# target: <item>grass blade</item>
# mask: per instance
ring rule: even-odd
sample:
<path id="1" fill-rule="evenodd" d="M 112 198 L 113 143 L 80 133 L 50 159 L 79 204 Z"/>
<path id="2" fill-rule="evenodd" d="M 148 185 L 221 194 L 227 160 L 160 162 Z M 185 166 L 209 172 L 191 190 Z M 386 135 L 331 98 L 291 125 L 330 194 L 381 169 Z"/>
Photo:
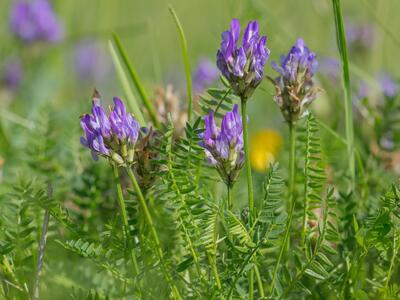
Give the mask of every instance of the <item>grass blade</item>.
<path id="1" fill-rule="evenodd" d="M 179 35 L 181 45 L 182 49 L 183 62 L 184 66 L 187 85 L 188 109 L 188 120 L 190 123 L 192 112 L 192 85 L 191 72 L 188 55 L 187 42 L 180 22 L 172 6 L 170 4 L 169 9 L 169 10 L 175 22 Z"/>
<path id="2" fill-rule="evenodd" d="M 135 117 L 141 126 L 146 126 L 146 123 L 142 113 L 140 110 L 135 97 L 129 83 L 128 79 L 124 70 L 121 63 L 117 53 L 111 41 L 109 41 L 109 47 L 114 65 L 120 82 L 124 90 L 125 94 L 126 95 L 128 104 L 130 108 L 133 112 Z"/>
<path id="3" fill-rule="evenodd" d="M 140 81 L 136 71 L 133 66 L 130 62 L 126 52 L 122 45 L 122 44 L 117 34 L 113 33 L 113 39 L 115 43 L 120 56 L 128 71 L 128 73 L 132 80 L 145 106 L 148 112 L 153 123 L 157 128 L 161 128 L 161 124 L 157 118 L 156 113 L 152 104 L 147 95 L 143 86 Z"/>
<path id="4" fill-rule="evenodd" d="M 342 79 L 344 92 L 345 112 L 345 121 L 346 133 L 349 171 L 351 179 L 352 189 L 354 189 L 355 185 L 355 167 L 354 144 L 354 135 L 352 105 L 351 92 L 350 85 L 349 66 L 346 42 L 342 12 L 341 7 L 340 0 L 332 0 L 334 16 L 336 31 L 337 43 L 340 55 L 341 62 L 342 68 Z"/>

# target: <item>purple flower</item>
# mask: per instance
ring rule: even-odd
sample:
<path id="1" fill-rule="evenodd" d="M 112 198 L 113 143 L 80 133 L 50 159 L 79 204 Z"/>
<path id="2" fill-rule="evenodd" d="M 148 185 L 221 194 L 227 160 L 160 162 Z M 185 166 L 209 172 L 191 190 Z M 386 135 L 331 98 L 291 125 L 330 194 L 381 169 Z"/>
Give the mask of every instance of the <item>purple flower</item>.
<path id="1" fill-rule="evenodd" d="M 8 89 L 12 91 L 15 91 L 19 86 L 22 80 L 23 75 L 23 71 L 21 63 L 18 59 L 15 58 L 11 58 L 13 59 L 10 59 L 6 62 L 2 71 L 0 82 Z"/>
<path id="2" fill-rule="evenodd" d="M 139 125 L 132 115 L 126 112 L 123 102 L 117 97 L 114 98 L 114 106 L 111 110 L 108 116 L 100 103 L 99 95 L 96 91 L 93 96 L 92 110 L 92 114 L 86 114 L 81 117 L 81 125 L 86 137 L 81 137 L 81 143 L 91 150 L 93 158 L 97 160 L 99 155 L 110 158 L 119 164 L 132 163 L 134 154 L 134 147 L 139 135 Z"/>
<path id="3" fill-rule="evenodd" d="M 13 5 L 11 9 L 9 22 L 11 30 L 15 33 L 18 38 L 27 43 L 30 43 L 38 41 L 56 42 L 62 39 L 63 33 L 63 29 L 61 24 L 53 10 L 53 8 L 47 0 L 33 0 L 29 1 L 23 0 L 18 0 L 13 3 Z"/>
<path id="4" fill-rule="evenodd" d="M 244 163 L 243 134 L 243 130 L 241 117 L 238 111 L 238 105 L 236 104 L 231 112 L 227 112 L 222 121 L 221 128 L 218 128 L 215 122 L 213 111 L 204 118 L 205 130 L 201 135 L 202 141 L 201 145 L 205 150 L 207 161 L 217 169 L 221 177 L 227 185 L 232 186 L 236 179 Z"/>
<path id="5" fill-rule="evenodd" d="M 218 72 L 216 68 L 209 59 L 205 58 L 204 58 L 199 61 L 196 69 L 193 74 L 193 83 L 194 89 L 196 93 L 200 93 L 202 92 L 214 82 L 218 77 Z"/>
<path id="6" fill-rule="evenodd" d="M 319 71 L 330 80 L 333 86 L 339 85 L 340 81 L 340 63 L 336 58 L 328 57 L 323 57 L 320 62 L 319 66 Z"/>
<path id="7" fill-rule="evenodd" d="M 356 96 L 359 100 L 361 100 L 370 96 L 372 90 L 369 84 L 365 81 L 361 81 L 359 84 Z"/>
<path id="8" fill-rule="evenodd" d="M 108 53 L 102 48 L 100 44 L 95 41 L 89 40 L 83 40 L 77 45 L 74 50 L 74 66 L 78 76 L 79 76 L 79 79 L 87 82 L 90 81 L 94 82 L 97 81 L 101 81 L 105 79 L 112 69 L 111 62 L 109 59 Z"/>
<path id="9" fill-rule="evenodd" d="M 399 84 L 395 81 L 394 81 L 392 77 L 387 73 L 381 72 L 378 76 L 378 78 L 377 78 L 383 93 L 386 97 L 392 98 L 396 96 L 398 94 L 399 90 Z"/>
<path id="10" fill-rule="evenodd" d="M 294 46 L 292 47 L 287 56 L 282 56 L 280 67 L 274 62 L 272 62 L 272 67 L 280 74 L 276 79 L 269 78 L 275 86 L 276 92 L 274 99 L 280 108 L 287 122 L 292 123 L 296 121 L 301 117 L 307 113 L 307 109 L 317 95 L 318 89 L 314 87 L 313 77 L 316 71 L 318 65 L 315 53 L 311 52 L 309 48 L 305 44 L 303 40 L 299 38 Z"/>
<path id="11" fill-rule="evenodd" d="M 370 49 L 374 42 L 374 29 L 372 25 L 366 24 L 359 24 L 346 20 L 345 28 L 346 40 L 348 46 L 350 50 L 357 51 L 357 50 L 364 51 Z"/>
<path id="12" fill-rule="evenodd" d="M 230 83 L 234 92 L 243 99 L 248 99 L 260 83 L 264 75 L 264 66 L 269 56 L 270 52 L 266 45 L 267 39 L 265 35 L 260 38 L 259 31 L 259 25 L 257 21 L 253 21 L 249 22 L 242 38 L 242 45 L 238 49 L 238 43 L 240 35 L 240 22 L 236 19 L 231 20 L 231 26 L 230 30 L 226 31 L 221 34 L 222 41 L 219 49 L 217 53 L 217 65 L 223 76 L 225 76 Z"/>

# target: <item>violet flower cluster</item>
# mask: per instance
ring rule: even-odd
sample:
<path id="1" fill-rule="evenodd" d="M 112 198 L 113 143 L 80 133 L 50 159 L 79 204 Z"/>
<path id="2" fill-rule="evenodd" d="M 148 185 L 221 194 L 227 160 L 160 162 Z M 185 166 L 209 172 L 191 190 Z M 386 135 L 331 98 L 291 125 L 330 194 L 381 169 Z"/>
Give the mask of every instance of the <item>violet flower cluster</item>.
<path id="1" fill-rule="evenodd" d="M 351 51 L 357 51 L 364 52 L 371 49 L 371 48 L 375 43 L 375 32 L 374 27 L 370 24 L 365 24 L 353 22 L 348 19 L 345 24 L 346 36 L 346 41 L 348 46 Z"/>
<path id="2" fill-rule="evenodd" d="M 110 108 L 110 113 L 107 115 L 100 103 L 99 95 L 96 91 L 93 97 L 92 114 L 86 114 L 81 117 L 81 125 L 86 137 L 81 137 L 81 143 L 91 150 L 93 158 L 97 160 L 99 155 L 110 159 L 119 165 L 129 164 L 133 162 L 135 150 L 134 148 L 139 134 L 139 124 L 130 113 L 127 113 L 123 102 L 118 98 L 114 96 L 114 107 Z"/>
<path id="3" fill-rule="evenodd" d="M 208 162 L 217 169 L 223 181 L 230 187 L 232 187 L 244 163 L 243 127 L 241 117 L 238 111 L 238 105 L 236 104 L 232 111 L 226 113 L 221 124 L 221 128 L 217 128 L 215 121 L 213 112 L 212 112 L 204 118 L 205 130 L 201 135 L 203 140 L 201 145 L 205 150 L 206 157 Z"/>
<path id="4" fill-rule="evenodd" d="M 108 54 L 102 46 L 102 44 L 94 40 L 87 39 L 79 42 L 76 46 L 74 50 L 74 56 L 73 58 L 74 68 L 80 80 L 87 83 L 100 83 L 106 79 L 108 75 L 112 72 L 112 64 Z"/>
<path id="5" fill-rule="evenodd" d="M 12 58 L 7 60 L 3 67 L 1 71 L 0 80 L 0 84 L 10 91 L 14 91 L 17 90 L 21 83 L 23 76 L 23 69 L 20 60 L 19 60 L 15 58 Z"/>
<path id="6" fill-rule="evenodd" d="M 238 49 L 238 43 L 240 35 L 240 22 L 236 19 L 231 20 L 231 26 L 230 30 L 223 32 L 221 36 L 222 39 L 220 47 L 217 53 L 217 66 L 224 76 L 229 81 L 234 92 L 240 97 L 245 100 L 249 98 L 260 83 L 264 76 L 264 66 L 269 56 L 270 52 L 266 45 L 267 39 L 265 35 L 260 38 L 259 31 L 259 25 L 257 21 L 252 21 L 248 23 L 243 36 L 241 45 Z"/>
<path id="7" fill-rule="evenodd" d="M 394 98 L 398 94 L 400 87 L 398 83 L 390 76 L 390 74 L 383 72 L 382 72 L 378 74 L 377 79 L 380 85 L 382 91 L 385 96 L 389 98 Z"/>
<path id="8" fill-rule="evenodd" d="M 273 61 L 272 66 L 280 75 L 274 79 L 269 78 L 275 84 L 276 94 L 274 99 L 280 108 L 286 121 L 290 123 L 293 123 L 306 114 L 308 107 L 316 97 L 319 90 L 318 88 L 314 87 L 313 77 L 316 71 L 318 65 L 315 54 L 307 47 L 302 39 L 298 39 L 296 43 L 291 49 L 287 56 L 283 56 L 281 59 L 281 65 L 279 66 Z"/>
<path id="9" fill-rule="evenodd" d="M 194 72 L 192 77 L 193 79 L 193 87 L 196 93 L 200 93 L 202 92 L 212 84 L 218 77 L 218 71 L 214 64 L 208 59 L 204 58 L 199 61 L 197 66 Z"/>
<path id="10" fill-rule="evenodd" d="M 39 41 L 52 42 L 56 42 L 62 39 L 63 33 L 63 28 L 50 3 L 46 0 L 18 0 L 13 3 L 11 9 L 9 22 L 11 30 L 18 38 L 27 43 L 31 43 Z"/>

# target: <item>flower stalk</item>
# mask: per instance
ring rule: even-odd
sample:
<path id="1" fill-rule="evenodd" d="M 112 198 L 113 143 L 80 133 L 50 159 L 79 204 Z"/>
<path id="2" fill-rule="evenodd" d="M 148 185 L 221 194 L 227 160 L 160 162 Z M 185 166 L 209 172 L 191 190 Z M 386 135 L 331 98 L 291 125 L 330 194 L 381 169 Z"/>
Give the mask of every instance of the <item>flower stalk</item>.
<path id="1" fill-rule="evenodd" d="M 158 234 L 154 225 L 154 223 L 150 213 L 143 195 L 132 170 L 130 167 L 125 167 L 134 189 L 138 197 L 145 216 L 145 218 L 150 228 L 150 230 L 154 240 L 157 256 L 159 257 L 161 264 L 163 273 L 166 280 L 170 287 L 175 299 L 183 299 L 180 295 L 179 291 L 168 272 L 164 259 L 164 257 L 159 239 Z"/>
<path id="2" fill-rule="evenodd" d="M 245 156 L 245 163 L 247 180 L 248 194 L 248 203 L 250 214 L 250 220 L 252 219 L 251 218 L 254 214 L 254 207 L 253 190 L 252 175 L 250 159 L 249 147 L 248 136 L 247 115 L 246 113 L 247 105 L 247 100 L 243 99 L 241 99 L 241 111 L 242 115 L 243 133 L 244 150 Z"/>
<path id="3" fill-rule="evenodd" d="M 114 180 L 116 185 L 117 191 L 118 201 L 122 217 L 123 224 L 125 235 L 125 239 L 130 253 L 130 257 L 135 276 L 139 274 L 139 269 L 136 257 L 131 240 L 129 232 L 129 225 L 128 220 L 125 203 L 124 199 L 121 185 L 120 181 L 120 177 L 118 168 L 119 167 L 114 164 L 112 164 L 114 176 Z"/>

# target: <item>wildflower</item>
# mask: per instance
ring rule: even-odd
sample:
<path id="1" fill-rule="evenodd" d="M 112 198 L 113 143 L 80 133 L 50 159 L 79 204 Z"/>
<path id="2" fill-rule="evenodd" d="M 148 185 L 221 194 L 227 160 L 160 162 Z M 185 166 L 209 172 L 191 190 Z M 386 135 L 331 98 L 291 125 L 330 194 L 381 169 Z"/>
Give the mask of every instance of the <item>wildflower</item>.
<path id="1" fill-rule="evenodd" d="M 257 132 L 253 135 L 251 139 L 250 154 L 250 158 L 253 169 L 259 172 L 265 172 L 270 164 L 274 162 L 282 146 L 282 138 L 280 134 L 276 131 L 271 129 L 265 129 Z"/>
<path id="2" fill-rule="evenodd" d="M 92 114 L 87 114 L 81 117 L 81 125 L 85 133 L 85 137 L 81 137 L 81 143 L 91 150 L 93 158 L 97 160 L 99 155 L 109 158 L 120 165 L 133 162 L 135 144 L 138 138 L 139 130 L 139 125 L 132 115 L 126 112 L 123 102 L 118 98 L 114 96 L 114 107 L 110 111 L 108 116 L 100 103 L 99 95 L 96 90 L 93 96 Z"/>
<path id="3" fill-rule="evenodd" d="M 232 187 L 244 163 L 243 134 L 242 120 L 238 111 L 238 105 L 235 105 L 232 111 L 226 113 L 221 124 L 221 128 L 217 128 L 214 118 L 214 114 L 212 112 L 204 118 L 205 130 L 201 136 L 203 141 L 200 145 L 204 148 L 208 163 L 215 167 L 226 184 L 230 187 Z"/>
<path id="4" fill-rule="evenodd" d="M 371 45 L 373 45 L 375 37 L 374 27 L 369 24 L 361 24 L 353 22 L 346 20 L 345 28 L 346 40 L 348 46 L 351 51 L 359 51 L 363 52 L 371 48 Z"/>
<path id="5" fill-rule="evenodd" d="M 5 64 L 3 69 L 2 72 L 0 80 L 1 84 L 6 88 L 11 91 L 15 91 L 19 86 L 22 80 L 23 74 L 22 66 L 19 60 L 14 58 L 13 59 L 9 59 Z"/>
<path id="6" fill-rule="evenodd" d="M 328 57 L 323 57 L 320 62 L 319 66 L 319 70 L 321 74 L 325 76 L 331 82 L 332 86 L 336 86 L 341 83 L 340 82 L 340 71 L 341 73 L 340 67 L 340 63 L 336 58 Z"/>
<path id="7" fill-rule="evenodd" d="M 74 66 L 78 76 L 79 76 L 80 80 L 89 81 L 104 80 L 111 71 L 111 62 L 108 58 L 108 54 L 104 50 L 99 43 L 96 43 L 96 41 L 89 40 L 85 40 L 78 43 L 74 51 Z"/>
<path id="8" fill-rule="evenodd" d="M 208 59 L 204 58 L 199 61 L 197 66 L 193 74 L 193 84 L 194 90 L 197 94 L 202 92 L 212 84 L 218 77 L 218 72 L 216 68 L 212 62 Z"/>
<path id="9" fill-rule="evenodd" d="M 293 123 L 306 114 L 308 107 L 315 98 L 319 90 L 318 88 L 314 87 L 313 77 L 317 67 L 317 62 L 315 54 L 309 50 L 302 39 L 298 39 L 296 43 L 291 49 L 287 56 L 282 56 L 280 67 L 274 61 L 271 66 L 280 74 L 277 78 L 271 80 L 275 86 L 276 92 L 274 99 L 280 108 L 286 121 L 289 123 Z"/>
<path id="10" fill-rule="evenodd" d="M 398 94 L 399 90 L 399 84 L 395 81 L 393 79 L 389 74 L 383 72 L 379 74 L 378 73 L 377 79 L 380 85 L 381 89 L 383 93 L 386 97 L 391 98 L 395 97 Z"/>
<path id="11" fill-rule="evenodd" d="M 23 0 L 19 0 L 14 2 L 11 10 L 9 22 L 11 29 L 18 38 L 27 43 L 38 42 L 36 41 L 56 42 L 62 39 L 63 32 L 63 28 L 54 11 L 50 3 L 46 0 L 33 0 L 29 1 Z"/>
<path id="12" fill-rule="evenodd" d="M 269 56 L 270 52 L 266 45 L 267 40 L 266 36 L 259 37 L 259 26 L 257 21 L 253 21 L 249 22 L 242 39 L 242 44 L 238 49 L 238 42 L 240 35 L 240 22 L 236 19 L 231 20 L 231 26 L 230 30 L 223 32 L 221 36 L 222 40 L 220 47 L 217 53 L 217 66 L 224 76 L 229 81 L 234 92 L 243 99 L 248 99 L 263 79 L 264 75 L 264 66 Z"/>
<path id="13" fill-rule="evenodd" d="M 361 100 L 369 97 L 371 93 L 371 88 L 367 81 L 362 80 L 359 84 L 356 95 L 356 99 L 357 99 Z"/>

